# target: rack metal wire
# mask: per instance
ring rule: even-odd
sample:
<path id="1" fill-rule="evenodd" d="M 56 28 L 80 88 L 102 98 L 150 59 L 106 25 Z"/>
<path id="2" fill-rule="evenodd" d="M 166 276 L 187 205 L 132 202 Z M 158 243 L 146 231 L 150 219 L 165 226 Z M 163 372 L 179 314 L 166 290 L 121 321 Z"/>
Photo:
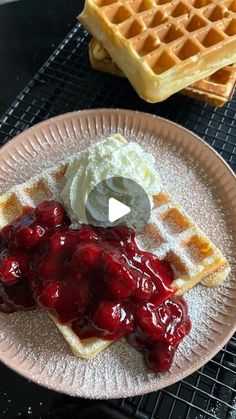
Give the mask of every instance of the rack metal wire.
<path id="1" fill-rule="evenodd" d="M 175 95 L 164 102 L 156 105 L 146 103 L 139 98 L 133 90 L 127 80 L 118 78 L 93 71 L 90 66 L 87 53 L 89 36 L 78 23 L 72 30 L 16 99 L 0 120 L 0 144 L 2 145 L 19 133 L 34 124 L 55 115 L 79 109 L 108 107 L 117 108 L 128 108 L 157 114 L 180 124 L 193 131 L 215 148 L 218 152 L 231 166 L 235 171 L 236 167 L 236 122 L 235 118 L 236 104 L 236 97 L 222 108 L 217 109 L 180 95 Z M 132 398 L 109 401 L 113 406 L 126 413 L 141 419 L 205 419 L 209 418 L 226 419 L 236 419 L 236 337 L 233 337 L 224 348 L 209 362 L 198 371 L 182 381 L 160 391 L 146 395 Z"/>

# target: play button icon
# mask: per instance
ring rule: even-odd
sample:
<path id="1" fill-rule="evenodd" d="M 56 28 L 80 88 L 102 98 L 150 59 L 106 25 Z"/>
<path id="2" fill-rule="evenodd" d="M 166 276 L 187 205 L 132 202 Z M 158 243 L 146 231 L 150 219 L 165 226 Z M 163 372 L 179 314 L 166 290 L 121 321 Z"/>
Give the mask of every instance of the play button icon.
<path id="1" fill-rule="evenodd" d="M 112 227 L 119 225 L 126 225 L 140 231 L 145 225 L 149 221 L 151 209 L 150 204 L 150 200 L 144 189 L 137 183 L 131 179 L 123 177 L 112 177 L 104 180 L 96 185 L 89 194 L 85 206 L 85 211 L 87 223 L 97 226 Z"/>
<path id="2" fill-rule="evenodd" d="M 108 203 L 108 216 L 109 222 L 113 223 L 115 221 L 130 213 L 131 209 L 126 205 L 114 198 L 109 198 Z"/>

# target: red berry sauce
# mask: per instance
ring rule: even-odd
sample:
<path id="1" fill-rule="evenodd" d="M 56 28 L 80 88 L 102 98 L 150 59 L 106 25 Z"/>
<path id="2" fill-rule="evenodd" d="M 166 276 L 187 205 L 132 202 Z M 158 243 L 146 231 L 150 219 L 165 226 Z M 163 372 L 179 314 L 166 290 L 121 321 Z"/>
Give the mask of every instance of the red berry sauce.
<path id="1" fill-rule="evenodd" d="M 81 338 L 98 337 L 110 340 L 116 340 L 126 336 L 129 343 L 144 353 L 147 365 L 154 371 L 166 371 L 170 368 L 176 348 L 185 335 L 189 333 L 191 325 L 186 304 L 183 298 L 174 296 L 175 288 L 171 285 L 173 281 L 173 272 L 168 262 L 159 260 L 154 254 L 142 251 L 137 247 L 134 230 L 126 227 L 103 228 L 83 226 L 78 230 L 72 230 L 68 219 L 61 205 L 55 201 L 44 201 L 35 208 L 26 208 L 23 215 L 2 229 L 0 248 L 0 310 L 9 313 L 20 310 L 27 310 L 40 306 L 54 314 L 62 324 L 70 324 L 75 333 Z"/>

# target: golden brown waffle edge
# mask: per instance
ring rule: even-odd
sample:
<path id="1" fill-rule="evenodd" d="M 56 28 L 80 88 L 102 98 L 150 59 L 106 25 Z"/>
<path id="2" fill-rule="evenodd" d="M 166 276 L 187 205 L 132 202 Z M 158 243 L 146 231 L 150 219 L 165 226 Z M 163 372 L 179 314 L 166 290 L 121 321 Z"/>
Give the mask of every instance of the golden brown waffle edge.
<path id="1" fill-rule="evenodd" d="M 114 61 L 126 76 L 137 92 L 145 100 L 152 103 L 159 102 L 199 80 L 206 78 L 221 68 L 236 62 L 236 27 L 235 23 L 236 13 L 235 9 L 228 0 L 175 0 L 171 1 L 155 0 L 86 0 L 84 9 L 79 18 L 84 27 L 104 46 Z"/>
<path id="2" fill-rule="evenodd" d="M 234 93 L 236 82 L 236 64 L 224 67 L 205 79 L 201 80 L 182 90 L 179 93 L 210 104 L 218 107 L 223 106 L 226 102 L 230 100 Z M 111 58 L 107 52 L 99 42 L 93 38 L 92 39 L 89 44 L 89 57 L 92 68 L 100 71 L 109 73 L 113 75 L 124 77 L 124 75 Z"/>

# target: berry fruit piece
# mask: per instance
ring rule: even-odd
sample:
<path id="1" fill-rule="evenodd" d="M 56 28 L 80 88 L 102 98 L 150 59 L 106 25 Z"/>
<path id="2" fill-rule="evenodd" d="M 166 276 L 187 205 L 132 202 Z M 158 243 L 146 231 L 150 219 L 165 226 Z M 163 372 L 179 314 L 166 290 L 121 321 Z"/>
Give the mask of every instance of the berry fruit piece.
<path id="1" fill-rule="evenodd" d="M 78 284 L 73 280 L 69 279 L 67 283 L 61 283 L 62 286 L 59 295 L 56 305 L 55 309 L 56 307 L 57 314 L 59 318 L 62 323 L 66 323 L 75 321 L 78 317 L 86 311 L 87 307 L 90 302 L 91 295 L 91 291 L 88 286 L 87 281 L 83 280 Z"/>
<path id="2" fill-rule="evenodd" d="M 134 276 L 132 272 L 128 267 L 117 264 L 114 271 L 113 267 L 113 272 L 109 272 L 107 275 L 107 284 L 108 292 L 109 296 L 113 299 L 119 300 L 123 300 L 129 298 L 132 294 L 134 291 L 136 284 L 136 282 Z"/>
<path id="3" fill-rule="evenodd" d="M 65 244 L 66 238 L 66 234 L 63 234 L 63 232 L 59 232 L 61 231 L 57 232 L 50 238 L 50 251 L 54 253 L 61 252 Z"/>
<path id="4" fill-rule="evenodd" d="M 77 232 L 66 227 L 62 227 L 55 231 L 51 230 L 50 231 L 51 234 L 49 239 L 50 247 L 50 251 L 55 254 L 58 252 L 60 252 L 64 249 L 71 249 L 76 247 L 78 243 L 78 241 Z"/>
<path id="5" fill-rule="evenodd" d="M 59 268 L 57 258 L 49 253 L 48 254 L 38 261 L 36 260 L 34 261 L 32 266 L 32 270 L 38 274 L 39 278 L 41 277 L 45 279 L 50 279 L 55 278 L 58 274 Z"/>
<path id="6" fill-rule="evenodd" d="M 157 309 L 153 304 L 149 303 L 148 303 L 141 306 L 136 309 L 136 320 L 138 325 L 148 338 L 148 339 L 152 341 L 156 341 L 160 339 L 164 334 L 165 329 L 163 325 L 160 320 Z"/>
<path id="7" fill-rule="evenodd" d="M 110 246 L 110 247 L 102 252 L 102 262 L 104 271 L 109 275 L 111 275 L 115 277 L 119 277 L 121 268 L 125 265 L 125 260 L 124 258 L 119 251 Z"/>
<path id="8" fill-rule="evenodd" d="M 159 372 L 165 372 L 169 370 L 171 366 L 175 352 L 176 348 L 174 346 L 170 345 L 165 342 L 161 341 L 152 349 L 147 351 L 146 354 L 145 359 L 148 366 L 151 370 L 158 373 Z"/>
<path id="9" fill-rule="evenodd" d="M 0 280 L 4 285 L 8 285 L 9 286 L 15 284 L 21 277 L 21 272 L 18 261 L 14 257 L 8 256 L 10 257 L 2 257 L 0 260 Z"/>
<path id="10" fill-rule="evenodd" d="M 151 297 L 156 289 L 155 285 L 154 284 L 148 276 L 143 275 L 139 275 L 137 279 L 136 280 L 136 285 L 135 289 L 134 296 L 136 300 L 145 302 L 150 301 Z"/>
<path id="11" fill-rule="evenodd" d="M 31 253 L 22 248 L 14 248 L 14 250 L 12 253 L 12 255 L 18 262 L 22 275 L 26 277 L 29 273 L 29 263 L 31 259 L 30 254 Z"/>
<path id="12" fill-rule="evenodd" d="M 94 327 L 100 331 L 102 331 L 103 335 L 115 334 L 119 330 L 121 326 L 122 318 L 125 314 L 120 303 L 117 304 L 108 302 L 101 301 L 94 314 L 92 319 L 93 321 Z"/>
<path id="13" fill-rule="evenodd" d="M 82 266 L 87 268 L 88 269 L 92 269 L 98 262 L 100 257 L 101 251 L 101 249 L 94 243 L 86 243 L 88 244 L 84 244 L 78 245 L 73 254 L 72 259 L 72 265 L 75 269 L 76 270 L 80 270 Z"/>
<path id="14" fill-rule="evenodd" d="M 30 227 L 31 229 L 33 222 L 34 224 L 34 219 L 32 213 L 33 212 L 25 214 L 24 214 L 20 216 L 15 220 L 11 223 L 2 228 L 2 235 L 4 238 L 9 247 L 14 246 L 14 247 L 18 244 L 17 242 L 17 238 L 16 236 L 18 232 L 19 231 L 25 228 Z"/>
<path id="15" fill-rule="evenodd" d="M 156 287 L 156 289 L 152 296 L 151 302 L 157 306 L 161 305 L 165 300 L 174 294 L 175 290 L 174 286 L 172 286 L 172 281 L 174 280 L 174 276 L 173 271 L 169 263 L 165 261 L 159 260 L 156 256 L 152 256 L 154 257 L 150 259 L 150 263 L 153 268 L 154 275 L 152 279 Z"/>
<path id="16" fill-rule="evenodd" d="M 166 300 L 158 309 L 158 312 L 162 323 L 165 329 L 165 334 L 164 339 L 168 344 L 173 345 L 179 344 L 182 339 L 188 334 L 191 328 L 191 322 L 188 313 L 187 306 L 183 298 L 179 297 L 174 297 L 171 299 Z"/>
<path id="17" fill-rule="evenodd" d="M 113 300 L 123 300 L 129 298 L 132 292 L 132 290 L 122 279 L 122 278 L 119 279 L 115 278 L 111 278 L 107 283 L 108 287 L 108 291 L 109 297 Z"/>
<path id="18" fill-rule="evenodd" d="M 77 234 L 78 236 L 79 241 L 86 242 L 94 241 L 95 242 L 100 240 L 100 238 L 97 234 L 91 227 L 87 226 L 82 226 L 78 232 Z"/>
<path id="19" fill-rule="evenodd" d="M 50 282 L 46 285 L 43 287 L 41 291 L 38 291 L 38 302 L 44 307 L 48 309 L 50 309 L 54 308 L 59 298 L 60 293 L 61 283 L 57 281 L 53 282 Z"/>
<path id="20" fill-rule="evenodd" d="M 151 263 L 154 268 L 155 268 L 155 272 L 162 278 L 170 285 L 173 282 L 174 278 L 174 273 L 172 268 L 169 262 L 165 261 L 166 260 L 161 260 L 154 255 L 153 256 L 151 259 Z"/>
<path id="21" fill-rule="evenodd" d="M 38 244 L 40 240 L 43 236 L 45 232 L 45 230 L 42 226 L 35 224 L 32 223 L 31 225 L 19 227 L 15 233 L 15 241 L 17 245 L 17 246 L 21 246 L 25 248 L 31 248 Z"/>
<path id="22" fill-rule="evenodd" d="M 53 200 L 49 201 L 44 201 L 39 204 L 35 210 L 35 216 L 38 221 L 39 222 L 48 227 L 55 227 L 59 225 L 63 222 L 65 214 L 63 207 L 57 202 Z"/>

